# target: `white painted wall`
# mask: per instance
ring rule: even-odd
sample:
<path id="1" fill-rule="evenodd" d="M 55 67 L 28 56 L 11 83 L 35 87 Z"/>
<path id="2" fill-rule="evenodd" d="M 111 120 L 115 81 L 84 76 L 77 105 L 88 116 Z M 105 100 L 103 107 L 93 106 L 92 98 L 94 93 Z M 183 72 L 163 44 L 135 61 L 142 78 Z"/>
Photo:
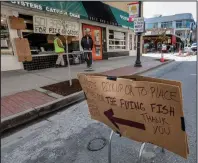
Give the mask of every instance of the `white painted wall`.
<path id="1" fill-rule="evenodd" d="M 16 54 L 16 50 L 14 42 L 14 38 L 18 38 L 17 31 L 18 30 L 10 29 L 10 24 L 8 20 L 8 26 L 10 34 L 10 38 L 11 44 L 12 45 L 14 54 L 12 55 L 11 53 L 10 55 L 8 54 L 4 55 L 2 50 L 1 53 L 1 71 L 5 71 L 16 70 L 23 69 L 23 64 L 20 62 L 18 62 L 18 58 Z M 18 12 L 8 8 L 1 6 L 1 13 L 6 15 L 8 19 L 9 16 L 18 16 Z"/>

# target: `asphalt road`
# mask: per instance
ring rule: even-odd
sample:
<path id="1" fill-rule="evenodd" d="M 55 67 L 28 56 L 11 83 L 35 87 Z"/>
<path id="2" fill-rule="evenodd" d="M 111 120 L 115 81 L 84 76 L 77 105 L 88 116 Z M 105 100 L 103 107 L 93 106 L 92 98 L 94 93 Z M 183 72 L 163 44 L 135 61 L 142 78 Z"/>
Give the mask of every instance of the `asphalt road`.
<path id="1" fill-rule="evenodd" d="M 16 132 L 3 137 L 1 140 L 1 162 L 4 163 L 108 163 L 108 147 L 107 145 L 102 149 L 98 151 L 90 151 L 86 148 L 91 139 L 102 137 L 108 139 L 111 130 L 101 123 L 90 119 L 86 102 L 84 101 L 74 106 L 59 112 L 53 115 L 21 129 Z M 183 92 L 185 120 L 190 152 L 188 159 L 186 160 L 166 150 L 165 154 L 160 153 L 158 149 L 156 155 L 148 154 L 151 149 L 147 147 L 143 157 L 148 158 L 152 157 L 156 163 L 196 163 L 196 62 L 192 60 L 191 61 L 175 62 L 153 71 L 143 74 L 149 76 L 168 79 L 177 80 L 181 81 L 183 84 Z M 112 163 L 136 163 L 141 143 L 136 142 L 119 136 L 114 136 L 112 144 Z M 146 163 L 150 162 L 150 159 L 142 161 Z"/>

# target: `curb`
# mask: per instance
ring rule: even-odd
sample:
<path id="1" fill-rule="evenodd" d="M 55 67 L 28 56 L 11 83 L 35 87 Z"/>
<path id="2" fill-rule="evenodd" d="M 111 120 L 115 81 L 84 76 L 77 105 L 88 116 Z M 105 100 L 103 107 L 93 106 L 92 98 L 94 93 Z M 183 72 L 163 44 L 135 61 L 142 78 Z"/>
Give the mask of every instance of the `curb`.
<path id="1" fill-rule="evenodd" d="M 140 75 L 140 74 L 148 72 L 160 67 L 161 67 L 167 64 L 174 62 L 176 60 L 171 60 L 167 61 L 159 65 L 146 70 L 141 71 L 137 73 L 134 73 L 134 75 Z"/>
<path id="2" fill-rule="evenodd" d="M 1 133 L 7 130 L 18 126 L 33 120 L 43 116 L 49 113 L 59 110 L 63 109 L 63 108 L 81 101 L 84 100 L 85 100 L 84 92 L 82 91 L 75 93 L 65 97 L 62 97 L 53 101 L 37 107 L 29 109 L 11 116 L 4 118 L 1 121 Z M 173 60 L 169 60 L 171 61 L 164 62 L 164 63 L 154 67 L 147 70 L 144 70 L 137 73 L 135 73 L 135 75 L 144 73 L 160 67 L 175 61 Z M 45 90 L 41 90 L 41 92 L 43 91 Z M 38 92 L 40 90 L 39 88 Z M 46 93 L 45 91 L 44 93 Z M 53 95 L 54 97 L 54 94 Z"/>
<path id="3" fill-rule="evenodd" d="M 21 125 L 25 123 L 33 120 L 43 116 L 47 114 L 63 108 L 81 101 L 85 99 L 84 93 L 85 92 L 81 91 L 71 95 L 61 98 L 37 107 L 29 109 L 11 116 L 4 118 L 1 121 L 1 133 L 11 128 Z"/>

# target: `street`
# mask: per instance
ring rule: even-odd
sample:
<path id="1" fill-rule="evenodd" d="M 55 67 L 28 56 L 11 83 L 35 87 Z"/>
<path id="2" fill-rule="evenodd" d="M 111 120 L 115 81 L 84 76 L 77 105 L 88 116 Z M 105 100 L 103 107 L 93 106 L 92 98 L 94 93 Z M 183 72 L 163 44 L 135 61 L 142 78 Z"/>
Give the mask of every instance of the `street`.
<path id="1" fill-rule="evenodd" d="M 53 114 L 38 121 L 20 128 L 16 131 L 12 133 L 6 133 L 1 140 L 1 162 L 4 163 L 108 163 L 108 143 L 105 147 L 98 151 L 89 151 L 87 148 L 88 143 L 95 138 L 105 138 L 107 141 L 112 130 L 105 125 L 94 120 L 91 120 L 86 102 L 86 100 L 75 105 Z M 184 159 L 166 150 L 165 149 L 165 154 L 156 151 L 156 155 L 153 156 L 154 162 L 159 163 L 196 163 L 196 84 L 196 56 L 185 57 L 183 61 L 179 60 L 144 74 L 143 75 L 159 78 L 163 78 L 173 80 L 177 80 L 182 82 L 183 93 L 184 113 L 190 153 L 187 160 Z M 112 163 L 135 163 L 138 158 L 138 154 L 141 143 L 114 135 L 112 142 Z M 150 150 L 146 148 L 143 163 L 151 162 L 150 157 L 145 154 Z"/>

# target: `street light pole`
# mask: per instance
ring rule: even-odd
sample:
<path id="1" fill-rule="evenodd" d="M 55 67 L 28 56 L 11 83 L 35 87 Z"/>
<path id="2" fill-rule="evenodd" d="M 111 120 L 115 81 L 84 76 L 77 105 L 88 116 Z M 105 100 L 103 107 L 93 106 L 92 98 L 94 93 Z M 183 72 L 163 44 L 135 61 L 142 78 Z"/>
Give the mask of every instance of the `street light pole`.
<path id="1" fill-rule="evenodd" d="M 134 67 L 142 67 L 140 59 L 140 49 L 141 45 L 140 47 L 141 39 L 141 33 L 137 33 L 137 52 L 136 61 Z M 141 12 L 142 8 L 142 4 L 143 5 L 141 1 L 139 1 L 139 12 L 138 17 L 142 17 L 142 10 Z"/>

